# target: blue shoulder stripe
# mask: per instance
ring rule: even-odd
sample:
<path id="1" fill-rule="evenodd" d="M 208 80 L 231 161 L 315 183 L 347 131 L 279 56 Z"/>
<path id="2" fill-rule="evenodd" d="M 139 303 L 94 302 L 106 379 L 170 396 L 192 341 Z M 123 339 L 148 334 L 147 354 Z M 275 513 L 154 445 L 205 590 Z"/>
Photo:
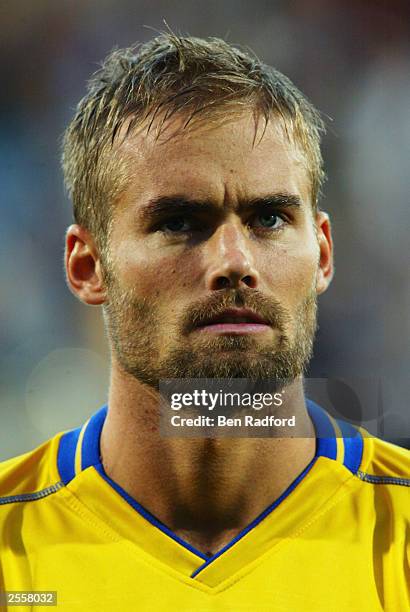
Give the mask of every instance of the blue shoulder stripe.
<path id="1" fill-rule="evenodd" d="M 100 463 L 100 436 L 107 413 L 107 405 L 105 405 L 92 416 L 85 430 L 82 442 L 81 455 L 81 466 L 82 470 Z"/>
<path id="2" fill-rule="evenodd" d="M 98 464 L 100 453 L 99 445 L 100 435 L 107 411 L 107 406 L 103 406 L 100 410 L 91 417 L 84 432 L 82 439 L 81 452 L 81 469 L 83 470 L 92 465 Z M 60 476 L 66 486 L 75 476 L 75 461 L 76 451 L 82 426 L 63 434 L 60 441 L 57 460 L 57 465 Z"/>
<path id="3" fill-rule="evenodd" d="M 335 460 L 337 456 L 337 447 L 334 428 L 329 417 L 325 411 L 310 399 L 306 399 L 306 403 L 308 412 L 314 424 L 316 435 L 316 456 L 323 456 Z"/>
<path id="4" fill-rule="evenodd" d="M 343 436 L 344 444 L 344 464 L 346 468 L 350 470 L 353 474 L 357 475 L 362 460 L 363 450 L 363 439 L 359 430 L 349 423 L 341 420 L 336 420 Z"/>
<path id="5" fill-rule="evenodd" d="M 337 458 L 337 448 L 336 433 L 329 416 L 326 411 L 316 404 L 311 400 L 307 399 L 306 402 L 309 414 L 314 424 L 316 432 L 316 456 L 324 456 L 334 460 Z M 335 420 L 343 437 L 344 455 L 343 465 L 356 476 L 362 461 L 363 447 L 363 439 L 359 430 L 347 421 L 341 420 Z"/>
<path id="6" fill-rule="evenodd" d="M 57 464 L 61 479 L 65 485 L 73 479 L 75 475 L 75 456 L 78 439 L 81 431 L 81 427 L 67 432 L 61 437 L 58 451 Z"/>

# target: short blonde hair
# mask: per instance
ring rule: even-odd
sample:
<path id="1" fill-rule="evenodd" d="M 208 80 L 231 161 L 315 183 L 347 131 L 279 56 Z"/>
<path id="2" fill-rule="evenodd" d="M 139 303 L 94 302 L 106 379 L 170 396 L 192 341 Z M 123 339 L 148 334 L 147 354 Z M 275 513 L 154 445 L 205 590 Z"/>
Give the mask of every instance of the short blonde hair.
<path id="1" fill-rule="evenodd" d="M 99 246 L 103 249 L 107 239 L 113 204 L 124 186 L 124 179 L 111 151 L 121 128 L 126 125 L 126 135 L 146 120 L 149 130 L 157 116 L 162 115 L 161 126 L 177 112 L 186 115 L 185 128 L 200 120 L 211 120 L 222 109 L 224 113 L 251 107 L 267 123 L 273 115 L 282 118 L 288 134 L 292 134 L 305 156 L 311 187 L 312 207 L 316 209 L 324 175 L 320 144 L 324 124 L 317 110 L 286 76 L 249 53 L 241 50 L 218 38 L 203 39 L 164 32 L 144 45 L 114 51 L 106 58 L 101 67 L 90 79 L 86 96 L 79 103 L 75 115 L 64 135 L 62 162 L 66 186 L 73 203 L 74 219 L 93 233 Z"/>

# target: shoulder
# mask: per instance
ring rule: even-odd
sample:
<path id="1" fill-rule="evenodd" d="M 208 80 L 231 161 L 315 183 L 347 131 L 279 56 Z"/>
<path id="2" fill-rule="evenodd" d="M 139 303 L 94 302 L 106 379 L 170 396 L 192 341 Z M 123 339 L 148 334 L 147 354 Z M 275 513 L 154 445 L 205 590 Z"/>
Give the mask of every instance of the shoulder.
<path id="1" fill-rule="evenodd" d="M 366 430 L 361 430 L 363 437 L 363 451 L 362 460 L 358 469 L 357 476 L 363 481 L 375 485 L 389 485 L 402 487 L 410 492 L 410 451 L 396 445 L 371 436 Z"/>
<path id="2" fill-rule="evenodd" d="M 56 459 L 60 440 L 63 433 L 59 433 L 33 450 L 0 463 L 0 509 L 18 503 L 40 499 L 59 489 L 63 486 L 57 467 Z"/>

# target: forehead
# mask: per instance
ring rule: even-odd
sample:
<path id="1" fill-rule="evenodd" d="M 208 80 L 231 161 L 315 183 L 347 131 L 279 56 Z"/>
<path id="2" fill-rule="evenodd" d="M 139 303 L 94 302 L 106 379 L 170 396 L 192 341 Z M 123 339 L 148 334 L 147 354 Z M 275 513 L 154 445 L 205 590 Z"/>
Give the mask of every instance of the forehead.
<path id="1" fill-rule="evenodd" d="M 264 121 L 255 123 L 254 113 L 246 112 L 234 118 L 212 124 L 201 124 L 193 129 L 182 129 L 186 118 L 177 116 L 158 137 L 154 129 L 147 133 L 143 126 L 135 133 L 125 139 L 120 147 L 120 156 L 127 161 L 127 185 L 123 199 L 126 204 L 128 194 L 134 203 L 160 196 L 184 195 L 193 198 L 222 201 L 261 197 L 277 192 L 290 193 L 299 196 L 302 202 L 310 202 L 310 187 L 305 158 L 299 147 L 286 133 L 281 122 L 273 117 L 266 126 Z"/>

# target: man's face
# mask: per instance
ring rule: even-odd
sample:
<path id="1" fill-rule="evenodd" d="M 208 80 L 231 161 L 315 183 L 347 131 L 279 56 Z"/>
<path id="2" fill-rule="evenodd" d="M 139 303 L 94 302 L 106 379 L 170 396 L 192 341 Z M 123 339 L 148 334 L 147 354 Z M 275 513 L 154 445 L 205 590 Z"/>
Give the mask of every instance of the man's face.
<path id="1" fill-rule="evenodd" d="M 105 271 L 107 290 L 105 316 L 114 357 L 122 369 L 155 388 L 162 378 L 223 378 L 228 377 L 293 379 L 301 374 L 309 358 L 316 325 L 316 282 L 320 255 L 310 200 L 310 187 L 302 155 L 296 146 L 287 140 L 278 122 L 271 120 L 262 139 L 255 137 L 255 125 L 251 112 L 228 124 L 180 132 L 167 140 L 139 134 L 126 140 L 120 149 L 132 171 L 132 178 L 115 208 L 109 251 L 109 265 Z M 249 314 L 239 319 L 240 309 L 250 309 L 260 317 L 258 322 Z"/>

